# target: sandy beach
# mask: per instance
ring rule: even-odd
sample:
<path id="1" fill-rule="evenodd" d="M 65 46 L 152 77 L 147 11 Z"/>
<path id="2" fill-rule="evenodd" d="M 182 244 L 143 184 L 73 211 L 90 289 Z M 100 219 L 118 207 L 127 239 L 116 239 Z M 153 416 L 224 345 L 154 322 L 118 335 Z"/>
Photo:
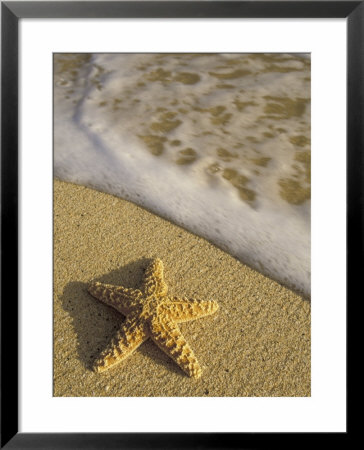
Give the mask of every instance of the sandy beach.
<path id="1" fill-rule="evenodd" d="M 234 396 L 311 396 L 310 302 L 283 286 L 253 270 L 205 240 L 127 201 L 81 186 L 54 180 L 54 396 L 175 396 Z M 161 258 L 165 268 L 165 280 L 172 295 L 218 301 L 220 309 L 216 314 L 179 325 L 181 330 L 194 352 L 204 372 L 199 380 L 189 378 L 179 367 L 149 339 L 127 359 L 108 371 L 98 374 L 92 371 L 92 364 L 110 341 L 124 319 L 118 312 L 98 301 L 86 291 L 93 280 L 134 288 L 139 287 L 146 266 L 151 258 Z"/>

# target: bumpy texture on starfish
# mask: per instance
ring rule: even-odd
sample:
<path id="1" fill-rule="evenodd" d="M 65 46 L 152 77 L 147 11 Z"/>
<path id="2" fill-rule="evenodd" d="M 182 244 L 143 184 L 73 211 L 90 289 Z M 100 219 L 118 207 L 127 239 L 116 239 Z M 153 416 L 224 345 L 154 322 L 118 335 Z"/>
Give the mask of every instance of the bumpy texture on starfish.
<path id="1" fill-rule="evenodd" d="M 149 337 L 191 377 L 199 378 L 201 374 L 201 369 L 194 354 L 178 328 L 177 323 L 192 320 L 212 314 L 218 310 L 217 302 L 167 296 L 167 287 L 163 278 L 163 265 L 161 260 L 156 259 L 147 267 L 141 290 L 133 289 L 96 282 L 90 286 L 89 291 L 93 296 L 125 315 L 126 319 L 108 347 L 104 350 L 94 366 L 95 371 L 101 372 L 125 359 Z"/>

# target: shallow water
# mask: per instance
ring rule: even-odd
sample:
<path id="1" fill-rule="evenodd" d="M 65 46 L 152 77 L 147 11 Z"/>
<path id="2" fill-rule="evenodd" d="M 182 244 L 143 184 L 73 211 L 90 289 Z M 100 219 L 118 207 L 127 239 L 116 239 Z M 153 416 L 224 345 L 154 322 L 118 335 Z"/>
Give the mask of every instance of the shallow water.
<path id="1" fill-rule="evenodd" d="M 310 294 L 310 60 L 307 55 L 285 54 L 57 54 L 54 61 L 54 171 L 58 178 L 97 188 L 135 202 L 210 240 L 251 266 L 279 281 L 306 294 Z"/>

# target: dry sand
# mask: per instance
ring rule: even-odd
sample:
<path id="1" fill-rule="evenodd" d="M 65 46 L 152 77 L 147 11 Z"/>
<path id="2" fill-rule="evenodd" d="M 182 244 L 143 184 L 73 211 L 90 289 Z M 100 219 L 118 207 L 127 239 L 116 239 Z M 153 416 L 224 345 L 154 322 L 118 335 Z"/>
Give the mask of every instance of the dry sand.
<path id="1" fill-rule="evenodd" d="M 54 187 L 54 396 L 61 396 L 285 396 L 310 396 L 310 303 L 293 292 L 248 267 L 208 242 L 127 201 L 83 187 L 55 180 Z M 201 379 L 195 380 L 190 378 L 149 339 L 127 359 L 108 371 L 98 375 L 91 370 L 93 362 L 111 339 L 123 319 L 120 314 L 96 300 L 86 291 L 90 281 L 95 280 L 132 287 L 139 287 L 145 267 L 150 258 L 159 257 L 165 264 L 165 277 L 170 294 L 216 300 L 221 308 L 215 315 L 179 325 L 180 329 L 194 351 L 203 371 Z"/>

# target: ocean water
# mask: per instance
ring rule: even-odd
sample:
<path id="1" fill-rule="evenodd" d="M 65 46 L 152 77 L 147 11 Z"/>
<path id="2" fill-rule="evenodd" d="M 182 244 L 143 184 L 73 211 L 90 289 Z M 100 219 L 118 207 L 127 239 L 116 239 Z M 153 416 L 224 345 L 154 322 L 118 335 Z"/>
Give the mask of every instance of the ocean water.
<path id="1" fill-rule="evenodd" d="M 92 187 L 134 202 L 209 240 L 247 264 L 274 279 L 306 295 L 310 294 L 310 55 L 294 54 L 55 54 L 54 59 L 54 173 L 57 178 Z"/>

